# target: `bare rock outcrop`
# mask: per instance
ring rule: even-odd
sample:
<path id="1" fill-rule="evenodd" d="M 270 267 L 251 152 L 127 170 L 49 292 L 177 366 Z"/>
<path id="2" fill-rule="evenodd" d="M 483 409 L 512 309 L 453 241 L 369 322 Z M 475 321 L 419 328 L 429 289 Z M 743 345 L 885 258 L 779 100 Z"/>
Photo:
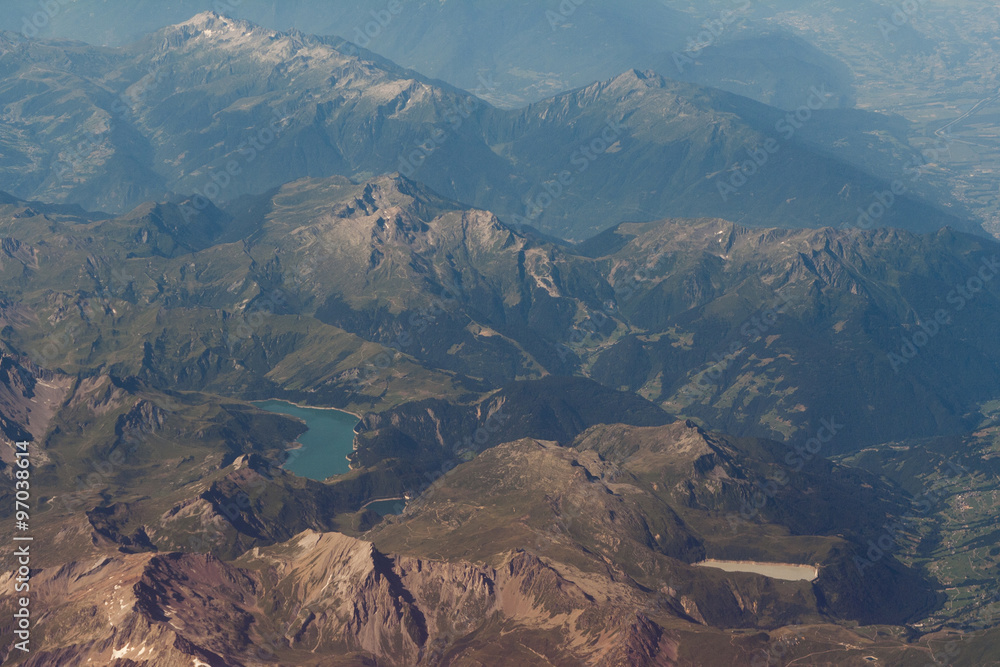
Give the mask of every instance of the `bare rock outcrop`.
<path id="1" fill-rule="evenodd" d="M 280 545 L 255 549 L 232 563 L 202 554 L 131 554 L 72 563 L 34 573 L 32 583 L 38 625 L 45 627 L 45 634 L 26 665 L 158 665 L 332 664 L 427 665 L 476 656 L 500 636 L 514 645 L 578 665 L 672 665 L 675 653 L 669 633 L 641 614 L 627 613 L 593 597 L 534 556 L 524 552 L 509 553 L 499 567 L 459 561 L 446 562 L 382 554 L 370 543 L 339 534 L 307 531 Z M 0 602 L 5 612 L 14 601 L 6 594 Z M 338 662 L 354 655 L 356 662 Z"/>

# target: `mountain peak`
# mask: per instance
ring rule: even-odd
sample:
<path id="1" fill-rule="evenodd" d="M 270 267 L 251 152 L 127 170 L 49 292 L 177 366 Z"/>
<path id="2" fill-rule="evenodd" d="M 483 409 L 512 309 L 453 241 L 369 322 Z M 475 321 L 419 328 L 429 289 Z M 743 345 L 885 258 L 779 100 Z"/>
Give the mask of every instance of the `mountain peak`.
<path id="1" fill-rule="evenodd" d="M 201 25 L 207 22 L 223 18 L 222 15 L 215 11 L 211 10 L 205 10 L 194 15 L 188 20 L 177 25 Z"/>
<path id="2" fill-rule="evenodd" d="M 646 70 L 642 71 L 632 68 L 612 79 L 608 83 L 609 87 L 650 88 L 658 88 L 663 86 L 665 79 L 652 70 Z"/>
<path id="3" fill-rule="evenodd" d="M 309 57 L 305 59 L 295 71 L 327 72 L 351 60 L 352 56 L 341 51 L 323 39 L 292 29 L 282 31 L 268 28 L 247 20 L 232 18 L 209 10 L 195 15 L 186 21 L 164 28 L 155 34 L 157 39 L 164 37 L 168 49 L 183 46 L 196 51 L 205 48 L 218 49 L 231 56 L 240 51 L 257 61 L 275 65 L 291 61 L 304 49 L 309 49 Z"/>
<path id="4" fill-rule="evenodd" d="M 273 36 L 278 35 L 275 31 L 264 28 L 250 22 L 221 15 L 214 11 L 206 11 L 195 15 L 186 21 L 167 28 L 167 30 L 182 31 L 192 36 L 204 35 L 206 37 L 242 37 L 254 34 Z"/>
<path id="5" fill-rule="evenodd" d="M 190 19 L 181 23 L 177 24 L 177 27 L 194 27 L 200 29 L 225 28 L 237 22 L 234 20 L 223 16 L 214 11 L 205 11 L 195 15 Z"/>

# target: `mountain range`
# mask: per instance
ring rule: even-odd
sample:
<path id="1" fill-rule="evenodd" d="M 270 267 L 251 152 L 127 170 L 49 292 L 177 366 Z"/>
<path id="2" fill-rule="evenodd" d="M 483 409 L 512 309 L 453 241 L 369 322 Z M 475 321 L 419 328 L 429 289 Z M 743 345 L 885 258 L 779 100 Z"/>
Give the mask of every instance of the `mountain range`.
<path id="1" fill-rule="evenodd" d="M 926 201 L 903 190 L 907 153 L 897 143 L 878 150 L 891 156 L 871 174 L 850 158 L 805 142 L 802 128 L 836 96 L 822 85 L 802 87 L 800 107 L 790 113 L 726 93 L 636 70 L 513 111 L 494 108 L 476 96 L 403 69 L 376 55 L 346 48 L 344 40 L 276 32 L 207 12 L 116 50 L 55 42 L 29 42 L 9 32 L 0 39 L 0 62 L 6 74 L 0 188 L 24 199 L 75 203 L 90 209 L 123 212 L 150 198 L 193 197 L 204 207 L 267 191 L 297 178 L 342 175 L 359 181 L 394 170 L 421 181 L 445 196 L 492 211 L 514 225 L 529 225 L 560 237 L 581 240 L 618 222 L 653 220 L 671 215 L 722 217 L 753 226 L 817 227 L 890 225 L 920 231 L 947 226 L 973 231 L 979 226 L 948 198 Z M 858 117 L 853 124 L 859 146 L 867 121 Z"/>
<path id="2" fill-rule="evenodd" d="M 802 664 L 999 665 L 996 502 L 1000 440 L 1000 247 L 943 179 L 922 177 L 937 166 L 912 147 L 909 120 L 852 106 L 870 92 L 865 81 L 802 35 L 801 4 L 775 0 L 723 15 L 733 3 L 708 2 L 698 13 L 674 3 L 517 5 L 516 22 L 499 4 L 439 2 L 280 4 L 246 1 L 241 20 L 210 11 L 161 29 L 193 3 L 142 3 L 109 32 L 83 3 L 61 5 L 34 37 L 0 32 L 0 418 L 0 519 L 14 522 L 17 441 L 31 446 L 31 653 L 0 645 L 4 664 L 42 665 L 593 665 L 597 667 Z M 264 398 L 348 411 L 357 419 L 342 474 L 301 476 L 289 469 L 308 423 L 263 408 Z M 831 8 L 832 35 L 880 14 L 875 3 L 857 1 Z M 0 633 L 18 630 L 13 570 L 0 577 Z M 858 52 L 932 53 L 920 40 L 875 46 L 862 35 Z M 0 7 L 0 26 L 33 15 L 35 4 Z M 482 38 L 447 31 L 486 21 L 496 29 Z M 103 47 L 57 38 L 74 33 L 102 34 Z M 367 50 L 346 40 L 374 20 Z"/>
<path id="3" fill-rule="evenodd" d="M 407 0 L 390 8 L 386 2 L 322 2 L 295 0 L 280 3 L 261 0 L 219 1 L 212 8 L 218 12 L 280 31 L 295 29 L 313 34 L 335 35 L 352 42 L 356 48 L 371 49 L 407 67 L 469 91 L 491 82 L 483 97 L 502 107 L 515 107 L 615 75 L 630 68 L 657 68 L 697 83 L 715 86 L 784 108 L 799 106 L 798 93 L 786 87 L 791 80 L 806 80 L 832 86 L 849 100 L 853 82 L 844 66 L 786 30 L 777 31 L 751 19 L 754 7 L 735 4 L 723 21 L 719 11 L 699 16 L 697 7 L 641 0 L 617 3 L 613 9 L 600 4 L 538 6 L 518 0 L 502 3 L 468 2 L 461 5 Z M 83 4 L 67 4 L 38 17 L 38 6 L 27 0 L 13 0 L 0 9 L 0 27 L 33 38 L 69 38 L 100 45 L 119 46 L 133 42 L 165 25 L 178 24 L 207 7 L 202 3 L 182 0 L 168 4 L 114 0 L 103 7 L 123 17 L 113 31 Z M 724 60 L 730 67 L 738 59 L 750 74 L 740 83 L 720 66 Z M 488 36 L 469 28 L 475 25 L 494 25 Z"/>

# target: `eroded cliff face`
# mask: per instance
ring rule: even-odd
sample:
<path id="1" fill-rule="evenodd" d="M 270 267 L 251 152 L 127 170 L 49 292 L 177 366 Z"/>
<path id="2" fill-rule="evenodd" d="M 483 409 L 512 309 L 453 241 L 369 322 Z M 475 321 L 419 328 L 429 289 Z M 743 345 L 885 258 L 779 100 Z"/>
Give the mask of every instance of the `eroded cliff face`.
<path id="1" fill-rule="evenodd" d="M 73 381 L 71 377 L 42 369 L 25 360 L 21 360 L 7 354 L 0 353 L 0 431 L 5 439 L 12 441 L 39 439 L 45 434 L 56 412 L 70 390 Z"/>
<path id="2" fill-rule="evenodd" d="M 448 562 L 382 554 L 370 543 L 335 533 L 318 533 L 309 531 L 284 544 L 251 552 L 238 561 L 241 567 L 257 571 L 262 583 L 261 602 L 288 625 L 284 635 L 291 650 L 330 655 L 356 651 L 378 657 L 381 664 L 405 665 L 434 664 L 492 653 L 500 636 L 510 635 L 504 645 L 516 645 L 570 664 L 617 664 L 615 654 L 630 651 L 647 656 L 633 665 L 662 664 L 670 646 L 661 627 L 616 607 L 611 596 L 595 597 L 534 556 L 524 552 L 508 552 L 497 567 L 461 561 Z"/>
<path id="3" fill-rule="evenodd" d="M 151 556 L 141 555 L 76 562 L 34 573 L 31 581 L 36 627 L 45 627 L 44 635 L 34 640 L 27 658 L 21 664 L 33 667 L 52 665 L 162 665 L 166 667 L 189 667 L 193 664 L 234 666 L 239 663 L 221 658 L 206 646 L 220 643 L 203 639 L 207 631 L 234 626 L 240 615 L 227 604 L 223 591 L 229 592 L 223 583 L 231 579 L 230 568 L 213 559 L 204 557 Z M 162 582 L 171 562 L 183 565 L 185 577 L 168 585 Z M 162 599 L 160 592 L 176 588 L 173 604 L 183 599 L 185 603 L 176 619 L 172 601 Z M 205 591 L 216 603 L 211 618 L 207 617 L 208 607 L 192 604 L 205 599 L 195 589 Z M 0 601 L 5 609 L 10 607 L 13 598 L 4 596 Z M 8 584 L 9 574 L 2 581 L 5 592 L 13 589 Z M 179 591 L 187 591 L 189 595 L 179 596 Z"/>
<path id="4" fill-rule="evenodd" d="M 307 531 L 280 545 L 255 549 L 231 564 L 199 554 L 136 554 L 73 563 L 37 572 L 31 580 L 38 623 L 46 630 L 24 665 L 150 665 L 163 666 L 273 664 L 364 664 L 397 665 L 441 664 L 464 657 L 488 656 L 505 646 L 513 660 L 523 650 L 560 664 L 623 665 L 671 665 L 676 655 L 676 645 L 665 630 L 645 616 L 615 605 L 615 596 L 595 597 L 532 555 L 522 552 L 508 553 L 497 567 L 466 562 L 444 562 L 381 554 L 371 543 L 338 534 Z M 14 602 L 6 593 L 0 604 L 8 609 Z"/>

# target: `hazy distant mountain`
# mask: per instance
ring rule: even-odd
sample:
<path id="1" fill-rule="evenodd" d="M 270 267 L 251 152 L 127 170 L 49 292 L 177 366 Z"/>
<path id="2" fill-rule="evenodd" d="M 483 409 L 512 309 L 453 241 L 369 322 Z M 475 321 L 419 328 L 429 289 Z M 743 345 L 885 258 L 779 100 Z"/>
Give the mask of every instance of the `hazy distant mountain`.
<path id="1" fill-rule="evenodd" d="M 41 198 L 119 212 L 171 192 L 221 202 L 264 191 L 300 177 L 338 174 L 361 179 L 396 170 L 424 182 L 445 196 L 496 212 L 501 218 L 579 240 L 624 220 L 647 220 L 677 215 L 725 217 L 757 226 L 819 227 L 855 223 L 883 192 L 894 200 L 872 223 L 922 230 L 951 226 L 972 229 L 974 225 L 938 207 L 889 192 L 903 166 L 875 177 L 799 141 L 798 132 L 814 113 L 805 105 L 797 117 L 745 98 L 636 71 L 514 111 L 498 110 L 475 98 L 375 57 L 359 59 L 342 52 L 345 45 L 295 33 L 281 34 L 207 13 L 120 50 L 51 43 L 28 43 L 9 35 L 0 40 L 0 62 L 12 75 L 1 88 L 10 102 L 0 143 L 6 157 L 0 173 L 0 187 L 24 198 Z M 833 93 L 815 87 L 803 102 L 821 110 Z"/>
<path id="2" fill-rule="evenodd" d="M 529 5 L 520 0 L 485 3 L 406 0 L 398 14 L 381 26 L 370 13 L 386 17 L 387 2 L 341 2 L 246 0 L 239 3 L 220 0 L 211 7 L 278 29 L 296 28 L 310 33 L 333 34 L 360 41 L 397 62 L 479 94 L 494 103 L 514 106 L 612 77 L 630 68 L 652 69 L 665 76 L 716 87 L 790 110 L 798 108 L 812 85 L 827 85 L 837 103 L 902 114 L 913 124 L 907 135 L 919 149 L 937 140 L 934 132 L 995 92 L 998 55 L 991 30 L 998 19 L 996 5 L 985 0 L 936 5 L 860 0 L 757 1 L 731 0 L 633 0 L 629 2 Z M 996 128 L 990 115 L 982 113 L 955 128 L 960 136 L 945 160 L 936 160 L 925 180 L 958 197 L 996 234 L 998 201 L 991 183 L 992 173 L 976 166 L 994 160 Z M 63 6 L 39 36 L 62 35 L 131 39 L 209 8 L 191 0 L 155 4 L 138 0 L 92 1 Z M 25 16 L 38 12 L 37 1 L 12 0 L 6 28 L 21 31 Z M 100 17 L 102 11 L 120 2 L 114 31 Z M 376 36 L 368 43 L 365 28 Z"/>
<path id="3" fill-rule="evenodd" d="M 882 160 L 869 158 L 877 177 L 855 165 L 862 150 L 839 151 L 831 146 L 834 141 L 872 145 L 864 139 L 868 130 L 882 126 L 857 112 L 853 129 L 841 123 L 827 135 L 805 131 L 814 115 L 818 120 L 828 92 L 815 87 L 803 92 L 803 105 L 795 115 L 722 91 L 675 82 L 653 73 L 632 70 L 614 78 L 534 104 L 519 112 L 496 112 L 504 123 L 490 141 L 496 150 L 526 171 L 535 166 L 535 183 L 524 185 L 530 196 L 512 211 L 510 201 L 498 201 L 498 189 L 471 199 L 495 211 L 525 218 L 560 236 L 581 240 L 605 228 L 608 219 L 646 221 L 666 215 L 722 217 L 753 226 L 800 227 L 888 225 L 913 230 L 931 230 L 947 225 L 972 231 L 978 227 L 942 206 L 890 193 L 892 181 L 904 192 L 914 169 L 906 171 L 904 159 L 912 156 L 896 144 L 897 158 L 875 144 Z M 881 196 L 886 202 L 877 220 L 862 217 Z M 561 187 L 556 176 L 568 171 L 569 186 Z M 599 147 L 605 138 L 610 147 L 597 154 L 587 144 Z"/>
<path id="4" fill-rule="evenodd" d="M 0 8 L 0 28 L 40 38 L 65 37 L 100 45 L 122 45 L 209 8 L 277 30 L 295 29 L 312 34 L 339 36 L 423 73 L 470 91 L 489 83 L 480 96 L 502 106 L 516 106 L 610 77 L 632 67 L 658 69 L 662 74 L 718 87 L 779 106 L 798 107 L 801 88 L 826 83 L 839 97 L 850 98 L 852 84 L 843 67 L 804 42 L 770 34 L 766 39 L 739 39 L 740 28 L 760 29 L 748 21 L 752 7 L 733 6 L 734 13 L 722 23 L 717 13 L 698 16 L 703 8 L 692 3 L 665 3 L 652 0 L 620 0 L 614 3 L 539 3 L 522 0 L 448 2 L 405 0 L 392 8 L 383 0 L 282 0 L 220 0 L 210 7 L 196 0 L 179 0 L 169 3 L 138 0 L 105 0 L 98 11 L 85 1 L 60 6 L 49 19 L 32 0 L 12 0 Z M 103 18 L 109 10 L 122 18 L 112 28 Z"/>
<path id="5" fill-rule="evenodd" d="M 831 93 L 826 108 L 849 108 L 854 106 L 853 74 L 847 66 L 824 53 L 801 38 L 782 31 L 749 28 L 744 30 L 732 30 L 694 50 L 666 51 L 642 60 L 644 68 L 652 69 L 667 77 L 722 89 L 783 109 L 794 110 L 805 104 L 810 86 L 822 87 Z"/>

